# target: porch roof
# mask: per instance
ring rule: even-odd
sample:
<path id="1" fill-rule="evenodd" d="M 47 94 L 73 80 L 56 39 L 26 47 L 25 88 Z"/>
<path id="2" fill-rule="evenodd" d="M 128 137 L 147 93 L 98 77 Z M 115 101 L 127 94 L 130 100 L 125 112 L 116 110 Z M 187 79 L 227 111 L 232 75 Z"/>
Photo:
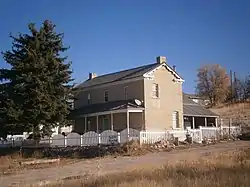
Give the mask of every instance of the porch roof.
<path id="1" fill-rule="evenodd" d="M 183 115 L 185 116 L 189 116 L 206 117 L 219 117 L 219 115 L 204 107 L 197 103 L 196 103 L 185 94 L 183 94 Z"/>
<path id="2" fill-rule="evenodd" d="M 118 101 L 114 101 L 103 103 L 99 103 L 85 106 L 75 110 L 71 112 L 71 117 L 77 117 L 88 114 L 104 112 L 114 111 L 128 109 L 144 109 L 144 106 L 140 106 L 135 103 L 134 100 L 122 100 Z"/>

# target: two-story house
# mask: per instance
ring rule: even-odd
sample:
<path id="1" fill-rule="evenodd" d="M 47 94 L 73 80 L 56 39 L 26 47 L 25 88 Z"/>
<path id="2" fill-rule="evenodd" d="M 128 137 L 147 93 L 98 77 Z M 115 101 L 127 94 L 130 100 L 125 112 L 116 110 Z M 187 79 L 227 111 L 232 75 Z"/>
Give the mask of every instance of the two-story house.
<path id="1" fill-rule="evenodd" d="M 166 61 L 166 57 L 160 56 L 156 58 L 156 63 L 146 65 L 122 71 L 99 76 L 94 73 L 89 73 L 89 79 L 78 86 L 79 92 L 74 103 L 75 111 L 73 115 L 75 120 L 75 124 L 74 131 L 81 133 L 88 131 L 92 131 L 101 132 L 109 129 L 119 131 L 127 128 L 131 128 L 139 130 L 162 131 L 169 129 L 183 129 L 183 107 L 182 84 L 184 80 L 178 74 L 175 70 L 175 67 L 170 67 Z"/>

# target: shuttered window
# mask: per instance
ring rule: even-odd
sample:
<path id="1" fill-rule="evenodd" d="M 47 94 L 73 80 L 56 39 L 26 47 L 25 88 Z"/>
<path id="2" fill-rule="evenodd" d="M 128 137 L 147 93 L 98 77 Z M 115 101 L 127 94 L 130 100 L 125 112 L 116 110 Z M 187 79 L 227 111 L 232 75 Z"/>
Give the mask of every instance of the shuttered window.
<path id="1" fill-rule="evenodd" d="M 179 112 L 178 111 L 174 111 L 172 115 L 173 127 L 174 128 L 180 128 L 179 121 Z"/>
<path id="2" fill-rule="evenodd" d="M 109 98 L 108 100 L 108 91 L 105 91 L 104 94 L 104 101 L 107 102 L 108 102 Z"/>
<path id="3" fill-rule="evenodd" d="M 159 85 L 155 83 L 153 84 L 152 93 L 152 97 L 157 98 L 159 98 Z"/>

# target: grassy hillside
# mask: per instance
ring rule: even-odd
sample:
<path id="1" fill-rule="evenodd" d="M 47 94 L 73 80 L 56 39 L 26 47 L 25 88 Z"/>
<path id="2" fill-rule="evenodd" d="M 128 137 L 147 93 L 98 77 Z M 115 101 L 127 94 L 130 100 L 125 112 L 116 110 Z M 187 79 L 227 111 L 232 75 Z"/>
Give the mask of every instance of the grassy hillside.
<path id="1" fill-rule="evenodd" d="M 227 104 L 225 105 L 212 108 L 210 110 L 220 115 L 222 119 L 223 118 L 227 119 L 231 118 L 235 120 L 238 119 L 242 120 L 245 119 L 249 119 L 250 121 L 250 102 L 245 102 L 245 103 Z"/>

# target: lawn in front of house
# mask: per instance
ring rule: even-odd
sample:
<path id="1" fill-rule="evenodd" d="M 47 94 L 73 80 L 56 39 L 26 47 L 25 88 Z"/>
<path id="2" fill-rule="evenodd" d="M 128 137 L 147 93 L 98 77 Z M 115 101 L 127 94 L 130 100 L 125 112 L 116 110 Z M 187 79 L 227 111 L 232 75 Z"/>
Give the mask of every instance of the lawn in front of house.
<path id="1" fill-rule="evenodd" d="M 160 168 L 155 168 L 139 170 L 135 170 L 131 172 L 126 172 L 108 175 L 100 177 L 87 179 L 84 177 L 76 177 L 58 182 L 57 184 L 52 184 L 46 186 L 49 187 L 100 187 L 98 186 L 107 187 L 173 187 L 177 186 L 196 187 L 209 186 L 218 187 L 249 186 L 250 182 L 250 148 L 234 152 L 229 152 L 202 158 L 196 161 L 184 161 L 180 162 L 175 165 L 165 165 Z"/>

